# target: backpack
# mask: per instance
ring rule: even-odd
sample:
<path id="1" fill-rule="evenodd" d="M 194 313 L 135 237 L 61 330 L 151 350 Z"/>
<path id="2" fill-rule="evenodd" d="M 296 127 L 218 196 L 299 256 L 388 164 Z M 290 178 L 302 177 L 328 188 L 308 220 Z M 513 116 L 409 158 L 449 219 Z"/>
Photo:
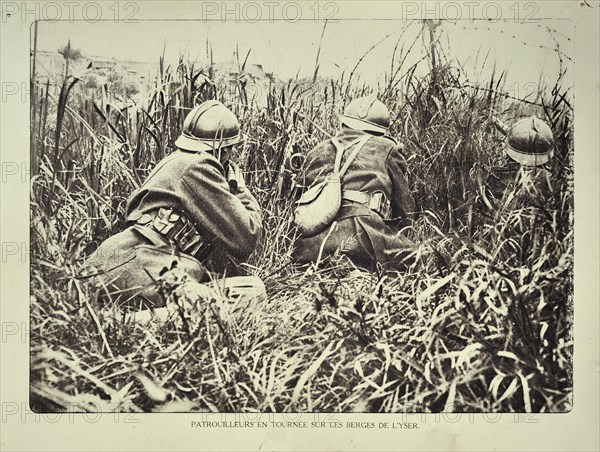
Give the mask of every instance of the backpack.
<path id="1" fill-rule="evenodd" d="M 322 232 L 333 220 L 339 211 L 342 200 L 342 178 L 362 147 L 369 140 L 370 136 L 364 136 L 343 147 L 335 137 L 331 140 L 337 151 L 333 171 L 328 174 L 323 181 L 307 190 L 299 199 L 294 214 L 294 221 L 300 234 L 304 236 L 311 236 Z M 344 152 L 354 146 L 354 149 L 341 169 L 341 160 Z"/>

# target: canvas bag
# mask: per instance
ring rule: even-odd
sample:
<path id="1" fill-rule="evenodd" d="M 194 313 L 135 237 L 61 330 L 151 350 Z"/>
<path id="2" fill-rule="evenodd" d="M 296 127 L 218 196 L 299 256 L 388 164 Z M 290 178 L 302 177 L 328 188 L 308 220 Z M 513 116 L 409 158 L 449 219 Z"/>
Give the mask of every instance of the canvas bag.
<path id="1" fill-rule="evenodd" d="M 294 221 L 300 234 L 307 236 L 315 235 L 323 231 L 333 220 L 341 207 L 342 197 L 342 178 L 360 150 L 371 137 L 363 136 L 344 147 L 333 137 L 332 142 L 336 148 L 336 156 L 333 171 L 326 176 L 325 180 L 306 191 L 297 202 L 297 206 L 294 213 Z M 341 169 L 341 160 L 344 152 L 354 146 L 354 149 Z"/>

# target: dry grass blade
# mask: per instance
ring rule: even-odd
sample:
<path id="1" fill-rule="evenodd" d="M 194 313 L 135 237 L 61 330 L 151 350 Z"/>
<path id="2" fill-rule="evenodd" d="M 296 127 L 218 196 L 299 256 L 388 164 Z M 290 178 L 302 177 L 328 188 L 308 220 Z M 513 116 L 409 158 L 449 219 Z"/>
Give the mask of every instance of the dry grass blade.
<path id="1" fill-rule="evenodd" d="M 103 327 L 94 309 L 89 302 L 89 298 L 83 295 L 80 285 L 79 281 L 75 280 L 74 283 L 79 297 L 80 303 L 82 300 L 90 314 L 99 333 L 102 340 L 104 346 L 112 359 L 115 356 L 109 344 Z"/>
<path id="2" fill-rule="evenodd" d="M 423 311 L 422 307 L 424 302 L 456 277 L 456 274 L 452 273 L 437 281 L 433 284 L 429 286 L 424 290 L 417 295 L 416 300 L 417 307 L 421 316 L 422 316 Z"/>
<path id="3" fill-rule="evenodd" d="M 332 342 L 329 343 L 325 349 L 317 359 L 313 361 L 309 368 L 301 375 L 294 389 L 291 400 L 291 404 L 296 404 L 299 400 L 302 391 L 306 385 L 318 370 L 319 368 L 332 353 L 339 349 L 344 340 L 340 340 L 335 344 Z"/>
<path id="4" fill-rule="evenodd" d="M 444 412 L 454 412 L 455 410 L 455 404 L 456 392 L 457 380 L 453 380 L 451 384 L 448 392 L 448 396 L 446 402 L 444 406 Z"/>

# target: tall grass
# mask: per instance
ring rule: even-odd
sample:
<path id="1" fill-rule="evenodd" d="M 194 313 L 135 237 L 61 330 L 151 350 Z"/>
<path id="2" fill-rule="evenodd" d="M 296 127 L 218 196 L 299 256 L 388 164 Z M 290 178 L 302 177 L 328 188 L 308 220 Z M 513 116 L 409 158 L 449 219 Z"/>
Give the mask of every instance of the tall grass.
<path id="1" fill-rule="evenodd" d="M 119 94 L 68 78 L 59 89 L 39 85 L 32 125 L 32 157 L 39 165 L 32 184 L 32 233 L 31 376 L 33 409 L 40 410 L 227 411 L 569 411 L 572 401 L 572 147 L 570 133 L 573 114 L 562 78 L 532 105 L 509 99 L 502 90 L 503 76 L 495 73 L 476 87 L 467 84 L 458 66 L 434 50 L 418 64 L 431 65 L 426 73 L 402 66 L 406 51 L 396 48 L 386 83 L 374 88 L 346 76 L 336 80 L 317 78 L 311 82 L 295 80 L 270 86 L 266 106 L 259 106 L 241 82 L 235 89 L 214 83 L 211 62 L 202 68 L 182 57 L 176 66 L 167 66 L 161 56 L 158 74 L 143 102 L 119 107 Z M 173 150 L 187 110 L 210 97 L 224 101 L 239 116 L 245 138 L 238 157 L 247 172 L 248 185 L 264 209 L 264 237 L 248 263 L 230 265 L 228 272 L 261 275 L 267 286 L 269 301 L 240 306 L 221 299 L 198 306 L 193 325 L 183 328 L 178 320 L 162 325 L 135 325 L 105 314 L 77 272 L 78 264 L 104 239 L 124 227 L 124 203 L 158 161 Z M 341 256 L 327 269 L 293 266 L 290 257 L 295 233 L 291 222 L 296 178 L 308 150 L 337 131 L 339 114 L 350 97 L 375 92 L 392 110 L 392 134 L 404 144 L 418 213 L 409 235 L 431 249 L 402 274 L 358 275 Z M 554 162 L 555 192 L 546 206 L 511 205 L 492 217 L 474 222 L 473 205 L 479 186 L 500 157 L 502 135 L 492 126 L 494 116 L 513 121 L 515 114 L 538 114 L 553 125 L 559 148 Z M 172 303 L 186 297 L 177 282 L 180 275 L 167 273 L 161 283 Z"/>

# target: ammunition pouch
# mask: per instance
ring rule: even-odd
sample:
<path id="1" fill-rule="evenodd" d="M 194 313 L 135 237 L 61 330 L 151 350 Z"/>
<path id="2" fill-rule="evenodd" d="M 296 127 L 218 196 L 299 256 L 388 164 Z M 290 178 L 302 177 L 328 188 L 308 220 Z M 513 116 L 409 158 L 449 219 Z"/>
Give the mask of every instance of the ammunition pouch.
<path id="1" fill-rule="evenodd" d="M 385 194 L 379 190 L 371 193 L 355 190 L 342 190 L 342 200 L 348 201 L 362 205 L 376 212 L 385 220 L 389 220 L 391 217 L 391 205 Z"/>
<path id="2" fill-rule="evenodd" d="M 127 224 L 142 226 L 153 232 L 160 234 L 161 238 L 172 244 L 181 252 L 192 256 L 199 260 L 206 258 L 212 249 L 211 244 L 202 236 L 193 222 L 182 213 L 176 211 L 172 208 L 160 208 L 157 210 L 143 213 L 139 210 L 135 210 L 130 213 L 127 219 Z"/>

